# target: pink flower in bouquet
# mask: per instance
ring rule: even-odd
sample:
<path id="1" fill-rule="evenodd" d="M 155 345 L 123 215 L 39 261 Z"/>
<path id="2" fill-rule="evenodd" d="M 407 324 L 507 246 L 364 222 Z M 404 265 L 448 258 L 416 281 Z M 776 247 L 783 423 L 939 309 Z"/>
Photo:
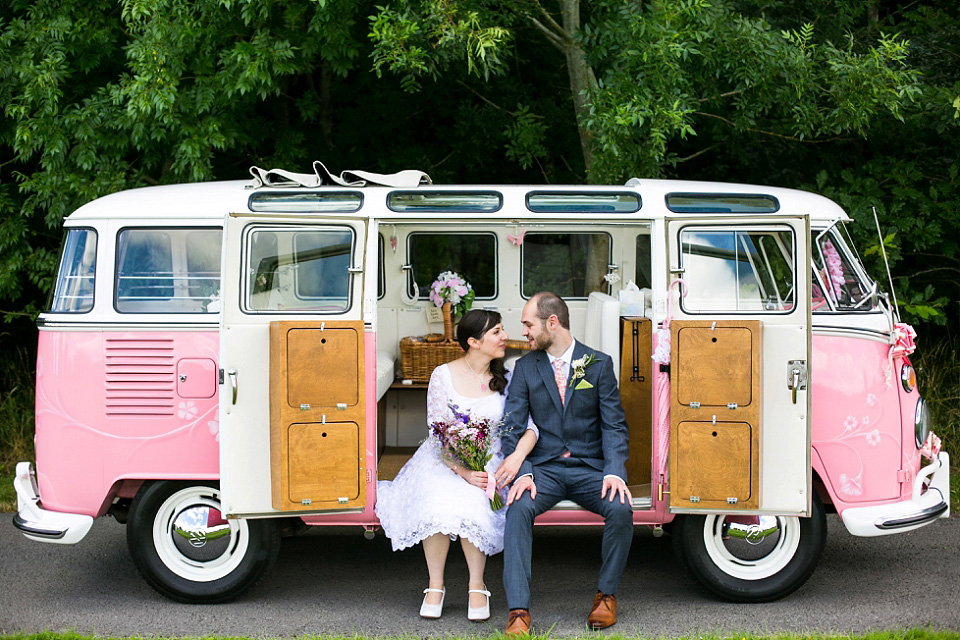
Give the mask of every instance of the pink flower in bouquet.
<path id="1" fill-rule="evenodd" d="M 449 404 L 454 417 L 448 421 L 438 421 L 430 424 L 430 432 L 438 442 L 442 456 L 473 471 L 483 471 L 493 455 L 497 436 L 503 420 L 496 421 L 486 418 L 477 418 L 466 413 L 461 413 L 457 405 Z M 492 509 L 496 511 L 504 506 L 502 496 L 497 492 L 493 483 L 489 483 L 487 493 Z"/>
<path id="2" fill-rule="evenodd" d="M 455 315 L 461 315 L 471 308 L 475 295 L 472 287 L 459 273 L 444 270 L 430 286 L 429 297 L 436 307 L 440 307 L 447 302 L 451 303 Z"/>

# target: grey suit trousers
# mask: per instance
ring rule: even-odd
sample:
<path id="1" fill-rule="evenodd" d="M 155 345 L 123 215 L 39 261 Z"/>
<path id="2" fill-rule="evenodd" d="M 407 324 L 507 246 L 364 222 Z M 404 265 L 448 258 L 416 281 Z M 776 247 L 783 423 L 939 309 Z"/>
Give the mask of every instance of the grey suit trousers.
<path id="1" fill-rule="evenodd" d="M 503 575 L 508 608 L 530 608 L 531 565 L 534 518 L 565 498 L 605 518 L 601 557 L 602 561 L 597 590 L 605 594 L 615 594 L 627 561 L 633 535 L 633 517 L 631 505 L 616 498 L 610 503 L 608 493 L 605 500 L 600 497 L 603 479 L 603 473 L 571 457 L 557 459 L 534 466 L 534 480 L 537 492 L 536 498 L 531 500 L 529 491 L 507 508 L 506 520 Z"/>

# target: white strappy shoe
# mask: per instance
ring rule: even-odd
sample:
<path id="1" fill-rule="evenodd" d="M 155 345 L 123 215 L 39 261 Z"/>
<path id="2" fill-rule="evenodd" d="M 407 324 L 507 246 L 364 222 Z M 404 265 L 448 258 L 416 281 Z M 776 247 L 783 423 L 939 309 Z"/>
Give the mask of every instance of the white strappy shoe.
<path id="1" fill-rule="evenodd" d="M 470 589 L 468 592 L 468 619 L 472 621 L 484 621 L 490 618 L 490 599 L 491 593 L 484 589 Z M 486 602 L 483 606 L 475 608 L 470 605 L 469 594 L 473 593 L 482 594 L 486 596 Z"/>
<path id="2" fill-rule="evenodd" d="M 442 589 L 438 589 L 430 588 L 424 589 L 423 593 L 425 594 L 423 602 L 420 609 L 420 614 L 421 618 L 434 619 L 440 618 L 442 614 L 443 603 L 445 596 L 445 587 Z M 439 604 L 427 604 L 427 595 L 425 595 L 431 593 L 441 593 L 441 600 Z"/>

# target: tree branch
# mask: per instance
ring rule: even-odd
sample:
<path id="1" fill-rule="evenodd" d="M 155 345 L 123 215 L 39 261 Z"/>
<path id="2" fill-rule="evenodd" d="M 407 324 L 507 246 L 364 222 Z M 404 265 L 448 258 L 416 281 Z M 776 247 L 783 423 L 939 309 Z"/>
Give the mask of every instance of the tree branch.
<path id="1" fill-rule="evenodd" d="M 565 53 L 565 44 L 563 38 L 562 38 L 538 21 L 536 18 L 530 17 L 530 19 L 534 26 L 546 37 L 547 41 L 563 53 Z"/>
<path id="2" fill-rule="evenodd" d="M 736 129 L 741 129 L 748 132 L 761 134 L 779 138 L 790 141 L 811 144 L 821 144 L 838 141 L 848 141 L 853 139 L 840 136 L 824 139 L 809 139 L 796 137 L 765 130 L 748 127 L 739 127 L 732 121 L 719 115 L 696 111 L 692 114 L 717 119 L 727 124 Z"/>
<path id="3" fill-rule="evenodd" d="M 693 159 L 710 151 L 716 147 L 717 145 L 714 144 L 709 146 L 686 157 L 677 159 L 675 162 L 680 163 L 688 161 Z"/>
<path id="4" fill-rule="evenodd" d="M 491 106 L 514 117 L 518 117 L 520 114 L 502 107 L 493 102 L 464 83 L 460 80 L 456 80 L 456 83 L 466 89 Z M 544 116 L 533 114 L 528 114 L 537 119 L 543 119 Z"/>
<path id="5" fill-rule="evenodd" d="M 700 99 L 697 101 L 701 103 L 716 99 L 729 97 L 743 93 L 747 90 L 745 89 L 740 89 L 723 93 L 716 96 L 714 96 Z"/>
<path id="6" fill-rule="evenodd" d="M 556 34 L 557 33 L 562 34 L 563 38 L 568 38 L 569 36 L 559 24 L 555 21 L 550 13 L 546 11 L 539 1 L 535 0 L 535 3 L 539 11 Z"/>

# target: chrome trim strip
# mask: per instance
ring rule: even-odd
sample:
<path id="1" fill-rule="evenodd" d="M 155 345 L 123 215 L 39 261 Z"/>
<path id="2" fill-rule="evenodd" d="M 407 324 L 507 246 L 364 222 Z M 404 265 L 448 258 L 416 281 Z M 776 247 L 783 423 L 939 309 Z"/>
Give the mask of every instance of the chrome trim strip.
<path id="1" fill-rule="evenodd" d="M 98 322 L 54 321 L 38 318 L 36 322 L 38 329 L 45 330 L 73 329 L 80 330 L 110 330 L 114 331 L 125 330 L 143 330 L 176 329 L 180 330 L 191 329 L 200 329 L 217 330 L 220 322 L 216 321 L 207 323 L 187 322 L 154 322 L 156 321 L 138 323 L 130 322 Z"/>
<path id="2" fill-rule="evenodd" d="M 225 514 L 223 517 L 227 519 L 256 519 L 263 518 L 298 517 L 302 518 L 306 517 L 327 516 L 344 515 L 361 514 L 365 512 L 365 507 L 357 507 L 355 508 L 323 510 L 286 511 L 241 513 L 243 514 L 231 513 Z"/>
<path id="3" fill-rule="evenodd" d="M 903 517 L 887 519 L 878 519 L 875 524 L 878 529 L 885 530 L 889 530 L 924 524 L 936 519 L 948 509 L 948 504 L 942 500 L 939 504 L 931 506 L 916 513 Z M 939 492 L 937 489 L 931 489 Z"/>
<path id="4" fill-rule="evenodd" d="M 562 500 L 549 510 L 547 511 L 589 511 L 571 500 Z M 631 505 L 634 509 L 648 510 L 652 508 L 652 498 L 649 497 L 633 498 Z"/>
<path id="5" fill-rule="evenodd" d="M 13 525 L 19 530 L 25 534 L 36 536 L 41 536 L 50 539 L 62 539 L 66 534 L 68 530 L 53 530 L 40 528 L 35 524 L 27 521 L 22 518 L 19 513 L 15 513 L 13 517 Z"/>

